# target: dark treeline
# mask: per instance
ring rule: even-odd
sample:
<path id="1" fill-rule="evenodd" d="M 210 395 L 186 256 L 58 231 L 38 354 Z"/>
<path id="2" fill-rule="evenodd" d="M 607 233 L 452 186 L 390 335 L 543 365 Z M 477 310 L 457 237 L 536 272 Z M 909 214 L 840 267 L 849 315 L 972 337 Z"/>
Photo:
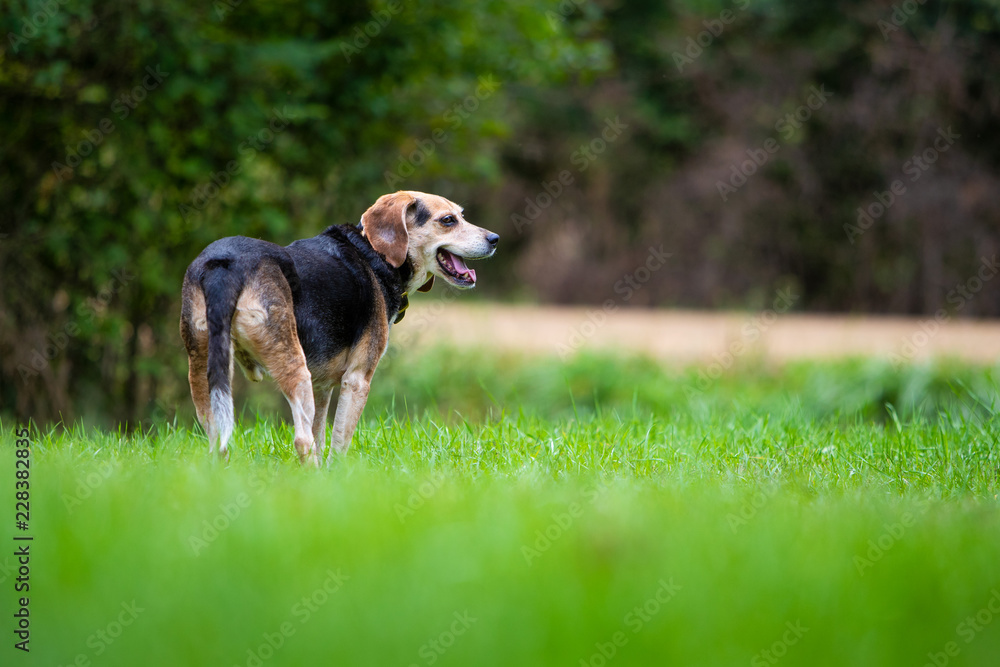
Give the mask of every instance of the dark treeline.
<path id="1" fill-rule="evenodd" d="M 1000 43 L 996 2 L 795 2 L 791 0 L 572 2 L 520 0 L 342 3 L 219 0 L 211 3 L 56 0 L 48 3 L 2 1 L 0 55 L 0 277 L 0 412 L 45 420 L 95 414 L 126 421 L 167 412 L 187 386 L 176 322 L 183 269 L 207 242 L 236 233 L 287 243 L 333 223 L 354 222 L 378 195 L 398 189 L 426 189 L 462 202 L 473 220 L 502 234 L 501 253 L 481 270 L 483 293 L 494 298 L 584 304 L 612 299 L 629 306 L 762 308 L 781 290 L 795 296 L 794 310 L 986 316 L 1000 315 L 994 254 L 1000 252 Z"/>

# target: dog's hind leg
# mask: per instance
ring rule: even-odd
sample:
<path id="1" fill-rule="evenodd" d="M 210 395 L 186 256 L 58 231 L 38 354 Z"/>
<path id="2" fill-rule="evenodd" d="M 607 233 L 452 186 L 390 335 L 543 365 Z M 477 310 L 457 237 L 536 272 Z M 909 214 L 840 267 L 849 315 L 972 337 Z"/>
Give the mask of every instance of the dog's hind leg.
<path id="1" fill-rule="evenodd" d="M 314 401 L 311 377 L 305 363 L 304 355 L 302 355 L 301 365 L 294 369 L 282 374 L 283 378 L 278 378 L 278 383 L 290 406 L 292 411 L 295 434 L 294 444 L 301 463 L 318 466 L 319 462 L 316 444 L 313 434 L 314 414 Z"/>
<path id="2" fill-rule="evenodd" d="M 218 436 L 211 409 L 210 394 L 207 375 L 207 349 L 189 353 L 189 371 L 188 376 L 192 398 L 195 407 L 197 418 L 204 429 L 209 439 L 210 445 L 213 449 Z"/>
<path id="3" fill-rule="evenodd" d="M 294 444 L 301 463 L 317 466 L 319 462 L 313 433 L 315 408 L 311 375 L 307 367 L 304 355 L 292 328 L 291 337 L 268 343 L 259 351 L 259 358 L 275 380 L 286 399 L 291 409 L 294 427 Z"/>
<path id="4" fill-rule="evenodd" d="M 313 394 L 312 377 L 306 363 L 306 359 L 298 338 L 291 293 L 276 267 L 264 266 L 248 283 L 238 302 L 233 325 L 240 345 L 248 347 L 255 359 L 264 366 L 276 382 L 288 402 L 292 412 L 295 434 L 294 443 L 301 463 L 319 466 L 313 432 L 315 408 Z"/>
<path id="5" fill-rule="evenodd" d="M 180 324 L 180 332 L 188 354 L 189 369 L 188 376 L 191 394 L 198 420 L 209 438 L 210 452 L 214 451 L 220 435 L 218 426 L 212 409 L 211 396 L 208 378 L 208 328 L 206 318 L 205 300 L 202 291 L 186 277 L 183 289 L 184 299 Z"/>
<path id="6" fill-rule="evenodd" d="M 370 387 L 370 381 L 375 368 L 371 368 L 371 372 L 359 370 L 350 370 L 344 374 L 341 385 L 331 439 L 331 447 L 326 460 L 327 465 L 331 464 L 335 453 L 345 453 L 349 448 L 363 409 L 366 403 Z"/>

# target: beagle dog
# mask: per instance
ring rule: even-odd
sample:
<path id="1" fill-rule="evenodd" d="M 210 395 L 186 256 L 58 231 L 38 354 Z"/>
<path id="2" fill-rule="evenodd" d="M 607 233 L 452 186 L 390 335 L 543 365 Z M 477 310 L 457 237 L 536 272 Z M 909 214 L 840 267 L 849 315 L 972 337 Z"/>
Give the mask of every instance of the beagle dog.
<path id="1" fill-rule="evenodd" d="M 231 384 L 235 359 L 250 381 L 260 381 L 265 373 L 275 380 L 291 407 L 294 424 L 294 444 L 301 463 L 318 466 L 333 388 L 340 386 L 327 465 L 337 452 L 347 452 L 367 398 L 372 377 L 387 348 L 390 326 L 402 318 L 410 293 L 429 290 L 436 276 L 459 288 L 473 288 L 477 274 L 464 261 L 492 256 L 500 236 L 465 221 L 462 207 L 442 197 L 413 191 L 402 191 L 380 197 L 364 214 L 359 225 L 331 226 L 316 237 L 296 241 L 286 247 L 236 235 L 212 243 L 189 265 L 183 281 L 180 332 L 188 354 L 190 387 L 198 418 L 208 435 L 210 448 L 228 459 L 228 441 L 235 425 Z"/>

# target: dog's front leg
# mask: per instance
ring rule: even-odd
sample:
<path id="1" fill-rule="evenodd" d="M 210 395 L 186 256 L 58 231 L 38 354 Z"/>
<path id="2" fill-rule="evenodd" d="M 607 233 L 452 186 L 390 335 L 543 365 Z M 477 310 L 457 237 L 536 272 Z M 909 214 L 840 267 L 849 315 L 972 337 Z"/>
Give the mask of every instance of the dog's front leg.
<path id="1" fill-rule="evenodd" d="M 331 464 L 335 453 L 345 453 L 350 446 L 353 435 L 368 397 L 370 385 L 370 375 L 357 371 L 346 373 L 342 379 L 331 439 L 331 448 L 327 458 L 327 465 Z"/>

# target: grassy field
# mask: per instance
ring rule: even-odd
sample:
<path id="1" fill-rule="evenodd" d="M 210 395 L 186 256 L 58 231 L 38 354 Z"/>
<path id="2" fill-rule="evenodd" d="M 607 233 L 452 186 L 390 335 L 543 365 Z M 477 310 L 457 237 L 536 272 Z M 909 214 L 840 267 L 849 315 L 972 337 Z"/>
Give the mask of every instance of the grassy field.
<path id="1" fill-rule="evenodd" d="M 32 429 L 32 652 L 27 660 L 5 645 L 3 664 L 62 665 L 651 665 L 996 665 L 1000 650 L 1000 517 L 998 510 L 998 370 L 945 364 L 903 368 L 862 360 L 768 368 L 748 362 L 713 379 L 700 369 L 664 369 L 647 360 L 581 356 L 568 363 L 439 350 L 418 359 L 386 359 L 352 452 L 322 472 L 299 469 L 273 388 L 250 394 L 229 465 L 209 461 L 205 439 L 185 415 L 129 434 L 83 428 Z M 13 424 L 3 423 L 0 465 L 4 488 L 13 490 Z M 0 559 L 4 609 L 13 603 L 13 558 Z M 12 515 L 2 531 L 11 545 Z"/>

